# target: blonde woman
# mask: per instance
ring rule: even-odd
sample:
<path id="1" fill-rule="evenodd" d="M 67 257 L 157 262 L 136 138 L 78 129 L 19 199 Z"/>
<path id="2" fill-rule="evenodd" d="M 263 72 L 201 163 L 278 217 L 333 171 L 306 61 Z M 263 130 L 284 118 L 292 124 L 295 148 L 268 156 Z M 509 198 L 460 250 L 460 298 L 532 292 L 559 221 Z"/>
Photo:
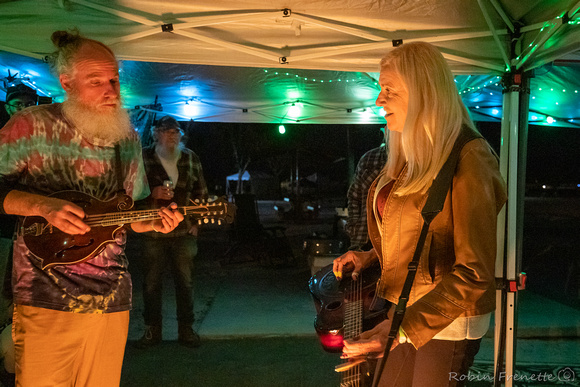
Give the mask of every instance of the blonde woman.
<path id="1" fill-rule="evenodd" d="M 497 157 L 483 138 L 475 138 L 462 148 L 451 187 L 442 210 L 431 223 L 402 323 L 381 374 L 379 386 L 461 386 L 489 326 L 490 317 L 495 305 L 494 291 L 495 287 L 496 223 L 497 215 L 506 200 L 505 184 L 499 172 Z M 395 48 L 384 57 L 380 64 L 380 93 L 375 104 L 384 108 L 389 132 L 389 155 L 386 165 L 369 190 L 367 208 L 369 236 L 374 248 L 368 252 L 349 252 L 334 261 L 334 270 L 338 277 L 344 271 L 353 270 L 354 277 L 377 258 L 381 264 L 381 278 L 377 285 L 377 294 L 396 305 L 401 292 L 423 223 L 421 213 L 429 188 L 448 157 L 460 132 L 476 130 L 458 94 L 451 71 L 441 53 L 433 45 L 414 41 Z M 383 354 L 392 320 L 386 320 L 354 340 L 344 342 L 343 357 L 354 358 L 370 353 Z"/>

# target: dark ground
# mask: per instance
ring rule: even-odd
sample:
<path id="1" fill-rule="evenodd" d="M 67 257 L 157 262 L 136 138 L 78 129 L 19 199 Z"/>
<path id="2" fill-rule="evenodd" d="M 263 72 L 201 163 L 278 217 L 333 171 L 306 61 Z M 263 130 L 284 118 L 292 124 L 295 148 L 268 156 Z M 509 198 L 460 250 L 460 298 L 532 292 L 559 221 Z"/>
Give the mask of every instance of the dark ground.
<path id="1" fill-rule="evenodd" d="M 137 350 L 131 345 L 141 334 L 142 326 L 139 321 L 141 312 L 139 261 L 132 258 L 135 287 L 134 292 L 135 302 L 123 370 L 121 386 L 165 386 L 170 387 L 193 386 L 207 387 L 218 386 L 334 387 L 340 385 L 340 375 L 334 372 L 334 366 L 340 362 L 337 355 L 323 351 L 313 329 L 300 334 L 285 332 L 260 336 L 223 332 L 223 338 L 218 335 L 204 336 L 202 328 L 202 346 L 196 349 L 189 349 L 179 345 L 171 334 L 160 346 L 146 350 Z M 308 259 L 303 250 L 304 240 L 314 234 L 331 236 L 335 231 L 333 217 L 322 214 L 317 220 L 285 222 L 287 242 L 291 247 L 295 258 L 291 261 L 279 256 L 286 250 L 280 245 L 259 247 L 267 251 L 259 253 L 253 247 L 240 249 L 225 262 L 223 254 L 232 246 L 231 236 L 226 229 L 208 230 L 200 235 L 200 253 L 196 262 L 196 329 L 200 329 L 209 312 L 217 308 L 215 303 L 224 288 L 230 288 L 238 282 L 245 282 L 249 289 L 260 278 L 270 278 L 272 283 L 283 280 L 282 291 L 303 298 L 311 274 Z M 574 311 L 572 320 L 554 324 L 552 319 L 545 327 L 540 319 L 554 315 L 555 311 L 546 310 L 549 299 L 537 298 L 533 289 L 522 294 L 522 314 L 537 313 L 538 317 L 526 320 L 522 315 L 516 367 L 519 379 L 514 386 L 578 386 L 580 374 L 580 322 L 577 309 L 566 309 L 574 306 L 573 297 L 568 297 L 560 312 L 567 318 Z M 470 374 L 469 386 L 477 387 L 493 385 L 493 335 L 485 338 Z M 574 293 L 576 284 L 569 282 L 566 290 L 561 285 L 552 290 L 552 299 L 565 298 L 563 293 Z M 536 260 L 550 259 L 548 251 L 559 248 L 553 244 L 564 238 L 559 231 L 554 243 L 547 245 Z M 129 250 L 130 257 L 138 257 L 139 237 L 131 235 Z M 561 275 L 543 268 L 550 273 L 549 282 L 553 283 L 562 275 L 570 277 L 570 270 Z M 270 226 L 281 224 L 277 218 L 267 216 L 263 223 Z M 279 306 L 264 302 L 264 309 L 274 309 Z M 536 291 L 542 291 L 543 282 L 535 281 Z M 254 325 L 267 324 L 256 315 Z M 244 294 L 239 292 L 239 305 L 244 305 Z M 529 236 L 537 237 L 543 233 L 537 230 Z M 567 230 L 573 240 L 578 232 Z M 543 244 L 537 240 L 528 241 L 536 246 Z M 172 296 L 170 288 L 166 293 L 169 300 Z M 316 313 L 312 304 L 312 321 Z M 224 314 L 223 319 L 232 318 Z"/>

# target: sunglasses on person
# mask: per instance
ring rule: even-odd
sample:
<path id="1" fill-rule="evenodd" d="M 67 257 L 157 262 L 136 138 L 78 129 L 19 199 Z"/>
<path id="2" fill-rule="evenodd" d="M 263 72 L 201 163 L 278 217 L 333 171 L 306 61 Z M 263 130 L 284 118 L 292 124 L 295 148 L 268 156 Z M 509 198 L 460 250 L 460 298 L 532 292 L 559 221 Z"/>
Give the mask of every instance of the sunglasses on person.
<path id="1" fill-rule="evenodd" d="M 31 106 L 35 106 L 37 104 L 34 102 L 16 102 L 14 103 L 7 103 L 7 105 L 17 109 L 23 109 Z"/>

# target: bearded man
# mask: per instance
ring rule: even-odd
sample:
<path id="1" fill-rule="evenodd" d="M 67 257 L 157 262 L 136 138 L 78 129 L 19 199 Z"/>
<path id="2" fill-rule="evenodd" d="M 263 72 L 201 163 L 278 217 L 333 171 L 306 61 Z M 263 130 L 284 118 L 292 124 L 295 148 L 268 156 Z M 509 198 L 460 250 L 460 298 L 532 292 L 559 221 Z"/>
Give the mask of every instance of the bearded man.
<path id="1" fill-rule="evenodd" d="M 107 201 L 122 191 L 135 200 L 145 198 L 149 193 L 142 160 L 140 142 L 121 106 L 117 62 L 111 50 L 102 43 L 82 37 L 76 32 L 58 31 L 52 34 L 52 40 L 57 49 L 54 55 L 54 67 L 68 98 L 66 102 L 33 107 L 14 115 L 0 133 L 0 208 L 4 213 L 39 219 L 37 232 L 55 239 L 59 236 L 57 257 L 83 249 L 82 243 L 69 249 L 69 244 L 81 239 L 87 245 L 93 242 L 98 225 L 88 222 L 86 205 L 50 195 L 60 191 L 76 191 L 87 197 Z M 119 386 L 131 304 L 131 281 L 124 249 L 127 232 L 121 227 L 88 258 L 47 265 L 37 251 L 31 252 L 30 228 L 22 227 L 14 244 L 14 264 L 12 280 L 14 295 L 13 335 L 15 342 L 17 384 L 23 386 Z M 132 223 L 131 228 L 137 232 L 153 231 L 167 233 L 173 230 L 183 218 L 173 203 L 153 214 L 154 219 Z M 49 251 L 53 240 L 45 246 Z"/>

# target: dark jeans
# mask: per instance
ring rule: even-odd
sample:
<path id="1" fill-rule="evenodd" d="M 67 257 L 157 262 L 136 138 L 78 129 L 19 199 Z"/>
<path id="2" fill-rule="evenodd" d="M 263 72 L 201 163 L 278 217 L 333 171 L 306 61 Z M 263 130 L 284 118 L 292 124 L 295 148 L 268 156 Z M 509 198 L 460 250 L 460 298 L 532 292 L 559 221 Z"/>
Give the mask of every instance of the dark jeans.
<path id="1" fill-rule="evenodd" d="M 389 353 L 386 366 L 381 376 L 379 387 L 431 387 L 464 386 L 468 376 L 468 372 L 473 362 L 475 356 L 479 350 L 481 339 L 475 340 L 449 341 L 445 340 L 431 340 L 417 350 L 410 343 L 399 345 Z M 380 358 L 377 367 L 380 367 Z"/>
<path id="2" fill-rule="evenodd" d="M 163 274 L 166 269 L 170 270 L 175 286 L 177 313 L 177 320 L 180 325 L 192 325 L 194 321 L 193 298 L 193 262 L 197 252 L 197 241 L 195 237 L 187 235 L 182 237 L 154 238 L 144 237 L 144 252 L 144 319 L 146 325 L 162 325 L 162 284 Z"/>

